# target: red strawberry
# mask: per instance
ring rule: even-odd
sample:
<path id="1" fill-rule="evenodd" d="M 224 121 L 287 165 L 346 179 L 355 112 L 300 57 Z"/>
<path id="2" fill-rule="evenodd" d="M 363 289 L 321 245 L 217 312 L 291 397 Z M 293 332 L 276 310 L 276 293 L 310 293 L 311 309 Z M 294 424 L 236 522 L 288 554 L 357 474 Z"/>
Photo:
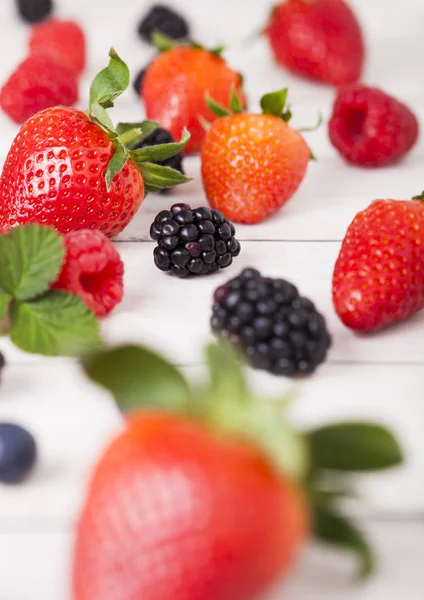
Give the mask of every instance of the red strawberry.
<path id="1" fill-rule="evenodd" d="M 152 164 L 149 161 L 166 159 L 180 151 L 187 138 L 176 144 L 132 151 L 132 147 L 150 134 L 155 127 L 151 124 L 139 124 L 133 129 L 127 124 L 118 126 L 116 132 L 104 108 L 113 107 L 113 100 L 125 90 L 129 83 L 129 69 L 113 51 L 110 65 L 96 77 L 91 87 L 89 116 L 82 111 L 68 108 L 52 108 L 37 114 L 25 123 L 15 140 L 6 159 L 0 183 L 0 229 L 7 230 L 13 227 L 32 222 L 48 225 L 63 233 L 79 229 L 100 229 L 105 235 L 112 236 L 123 230 L 139 208 L 146 191 L 168 187 L 187 180 L 182 174 L 172 169 Z"/>
<path id="2" fill-rule="evenodd" d="M 68 233 L 64 238 L 66 249 L 66 258 L 59 277 L 52 287 L 69 291 L 78 296 L 95 312 L 96 316 L 101 317 L 109 313 L 123 299 L 123 284 L 124 264 L 118 252 L 112 242 L 99 231 L 81 230 Z"/>
<path id="3" fill-rule="evenodd" d="M 282 408 L 287 399 L 278 402 L 257 398 L 248 387 L 238 357 L 228 344 L 209 345 L 210 384 L 203 390 L 192 392 L 180 372 L 162 358 L 144 348 L 128 345 L 84 357 L 83 363 L 87 376 L 113 393 L 121 407 L 138 411 L 130 416 L 122 433 L 112 443 L 95 468 L 77 530 L 73 571 L 73 600 L 254 600 L 265 597 L 269 587 L 286 574 L 293 566 L 310 530 L 317 538 L 355 552 L 360 559 L 362 576 L 372 572 L 372 554 L 361 532 L 340 513 L 336 500 L 342 489 L 346 490 L 347 471 L 382 469 L 402 463 L 402 453 L 392 434 L 374 425 L 349 423 L 336 424 L 300 433 L 291 427 Z"/>
<path id="4" fill-rule="evenodd" d="M 266 31 L 276 59 L 279 63 L 295 73 L 334 85 L 340 85 L 356 81 L 360 78 L 363 66 L 365 53 L 363 38 L 360 26 L 354 13 L 344 0 L 285 0 L 274 9 Z"/>
<path id="5" fill-rule="evenodd" d="M 333 299 L 335 310 L 345 325 L 352 329 L 364 332 L 377 330 L 407 318 L 424 307 L 424 255 L 422 249 L 424 245 L 424 205 L 422 200 L 405 201 L 387 200 L 376 200 L 365 210 L 356 215 L 345 236 L 340 253 L 335 266 L 333 278 Z"/>
<path id="6" fill-rule="evenodd" d="M 2 88 L 0 94 L 0 106 L 9 117 L 17 123 L 21 124 L 38 112 L 57 105 L 68 106 L 75 104 L 78 98 L 78 87 L 74 74 L 64 66 L 45 56 L 31 56 L 21 63 Z"/>
<path id="7" fill-rule="evenodd" d="M 304 179 L 311 154 L 307 144 L 299 132 L 291 128 L 286 121 L 291 117 L 289 112 L 283 113 L 287 90 L 273 94 L 267 94 L 262 100 L 263 114 L 229 114 L 214 123 L 206 135 L 201 155 L 203 181 L 207 198 L 212 207 L 221 211 L 230 220 L 241 223 L 254 224 L 262 221 L 282 207 L 293 195 Z"/>
<path id="8" fill-rule="evenodd" d="M 378 89 L 359 85 L 353 85 L 340 90 L 337 94 L 329 127 L 330 140 L 334 146 L 348 162 L 361 166 L 376 167 L 383 166 L 394 162 L 405 156 L 415 144 L 418 138 L 419 130 L 418 120 L 408 107 Z"/>
<path id="9" fill-rule="evenodd" d="M 279 477 L 259 452 L 247 444 L 220 439 L 199 424 L 174 415 L 152 413 L 134 417 L 123 434 L 111 445 L 98 466 L 92 480 L 77 536 L 74 570 L 74 600 L 250 600 L 289 569 L 305 539 L 307 528 L 307 514 L 301 492 L 287 478 Z"/>
<path id="10" fill-rule="evenodd" d="M 185 150 L 189 152 L 199 152 L 205 134 L 198 116 L 212 121 L 215 117 L 205 104 L 204 98 L 206 91 L 221 104 L 228 105 L 233 87 L 241 93 L 242 84 L 240 75 L 228 66 L 218 51 L 214 52 L 197 47 L 175 47 L 162 53 L 150 64 L 144 77 L 141 93 L 145 106 L 147 118 L 159 122 L 161 126 L 170 131 L 175 139 L 179 139 L 185 126 L 191 134 L 191 139 Z"/>
<path id="11" fill-rule="evenodd" d="M 80 26 L 76 23 L 72 21 L 63 21 L 56 19 L 51 19 L 33 27 L 29 42 L 29 47 L 31 54 L 40 54 L 51 57 L 57 62 L 61 63 L 77 75 L 84 71 L 86 60 L 86 43 L 84 33 Z"/>

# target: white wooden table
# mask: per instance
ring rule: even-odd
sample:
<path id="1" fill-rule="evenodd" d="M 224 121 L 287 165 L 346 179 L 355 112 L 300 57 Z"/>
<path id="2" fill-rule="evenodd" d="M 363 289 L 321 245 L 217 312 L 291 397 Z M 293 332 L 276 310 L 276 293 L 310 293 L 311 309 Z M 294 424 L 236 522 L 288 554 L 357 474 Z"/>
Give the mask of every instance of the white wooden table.
<path id="1" fill-rule="evenodd" d="M 424 313 L 411 319 L 408 323 L 375 336 L 360 339 L 345 329 L 337 319 L 331 306 L 331 275 L 342 237 L 353 215 L 377 197 L 408 198 L 424 189 L 424 137 L 404 164 L 378 171 L 363 171 L 345 166 L 329 144 L 325 127 L 307 137 L 319 162 L 310 165 L 308 175 L 299 192 L 279 215 L 256 227 L 237 227 L 238 238 L 243 242 L 243 252 L 233 267 L 216 276 L 196 281 L 179 281 L 165 276 L 154 268 L 148 233 L 151 220 L 159 210 L 169 205 L 169 198 L 149 197 L 134 221 L 116 242 L 126 264 L 126 295 L 122 304 L 103 325 L 105 339 L 112 343 L 131 341 L 148 344 L 164 353 L 193 377 L 202 377 L 202 347 L 210 338 L 208 322 L 213 288 L 249 264 L 260 268 L 264 273 L 286 277 L 296 283 L 304 295 L 311 296 L 327 317 L 335 341 L 328 361 L 318 374 L 300 385 L 293 418 L 302 425 L 349 417 L 375 419 L 395 428 L 407 452 L 407 465 L 390 473 L 360 480 L 364 503 L 357 510 L 376 547 L 379 558 L 379 573 L 363 587 L 351 584 L 352 562 L 325 550 L 309 548 L 295 575 L 273 598 L 296 600 L 379 600 L 422 600 L 424 587 Z M 122 426 L 119 415 L 108 395 L 84 380 L 72 361 L 28 356 L 16 350 L 3 338 L 0 347 L 10 362 L 0 389 L 0 420 L 10 419 L 29 427 L 37 437 L 41 454 L 37 472 L 27 484 L 17 488 L 0 487 L 0 600 L 70 600 L 68 583 L 73 531 L 90 469 L 111 437 Z M 352 2 L 364 25 L 369 44 L 366 80 L 406 100 L 424 121 L 423 61 L 424 49 L 424 6 L 420 0 Z M 145 64 L 153 53 L 135 36 L 135 25 L 149 2 L 130 0 L 57 0 L 60 14 L 81 20 L 89 36 L 90 66 L 81 91 L 83 108 L 92 75 L 106 64 L 108 48 L 113 45 L 134 70 Z M 333 90 L 294 78 L 272 64 L 267 44 L 262 39 L 249 48 L 235 45 L 227 54 L 233 65 L 244 72 L 252 108 L 263 92 L 289 85 L 297 126 L 315 122 L 317 110 L 329 116 Z M 195 23 L 197 37 L 208 43 L 241 39 L 263 22 L 270 4 L 269 0 L 196 0 L 179 0 L 178 4 Z M 24 55 L 28 31 L 15 17 L 12 0 L 0 1 L 0 82 Z M 175 195 L 175 199 L 199 206 L 205 203 L 199 176 L 199 159 L 188 159 L 186 168 L 196 179 Z M 113 113 L 116 120 L 140 120 L 142 109 L 131 89 Z M 0 114 L 0 167 L 18 129 Z M 274 393 L 291 386 L 287 380 L 255 374 L 254 380 Z"/>

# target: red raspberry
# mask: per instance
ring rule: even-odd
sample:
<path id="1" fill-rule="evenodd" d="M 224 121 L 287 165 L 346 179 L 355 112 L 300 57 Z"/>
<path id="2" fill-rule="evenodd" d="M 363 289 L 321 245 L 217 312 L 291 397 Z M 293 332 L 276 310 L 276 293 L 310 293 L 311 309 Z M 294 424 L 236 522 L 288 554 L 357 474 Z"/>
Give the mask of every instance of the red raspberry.
<path id="1" fill-rule="evenodd" d="M 329 133 L 331 142 L 347 161 L 360 166 L 377 167 L 392 163 L 404 157 L 415 144 L 419 133 L 419 126 L 416 117 L 408 107 L 382 91 L 378 89 L 359 85 L 354 85 L 342 89 L 338 92 L 329 126 Z"/>
<path id="2" fill-rule="evenodd" d="M 21 124 L 40 111 L 57 105 L 68 106 L 74 105 L 78 98 L 78 86 L 74 75 L 65 67 L 44 56 L 31 56 L 21 63 L 0 91 L 0 105 L 14 122 Z"/>
<path id="3" fill-rule="evenodd" d="M 95 312 L 96 316 L 101 317 L 109 313 L 123 299 L 123 284 L 124 264 L 118 252 L 112 242 L 99 231 L 86 229 L 72 232 L 65 235 L 64 240 L 66 247 L 66 258 L 59 277 L 52 287 L 69 291 L 77 295 Z"/>
<path id="4" fill-rule="evenodd" d="M 84 33 L 80 26 L 76 23 L 71 21 L 63 21 L 56 19 L 51 19 L 33 27 L 29 43 L 29 46 L 31 54 L 42 54 L 51 57 L 57 62 L 61 63 L 77 75 L 81 73 L 84 69 L 86 61 L 86 45 Z"/>

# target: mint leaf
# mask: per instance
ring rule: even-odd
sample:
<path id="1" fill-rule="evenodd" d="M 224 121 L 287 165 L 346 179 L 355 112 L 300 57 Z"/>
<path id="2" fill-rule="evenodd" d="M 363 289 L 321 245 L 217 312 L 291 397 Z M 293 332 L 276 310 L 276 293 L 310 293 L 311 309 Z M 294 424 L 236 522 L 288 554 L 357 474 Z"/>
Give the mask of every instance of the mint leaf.
<path id="1" fill-rule="evenodd" d="M 158 165 L 148 162 L 143 162 L 136 165 L 143 177 L 144 182 L 148 186 L 153 186 L 159 188 L 171 187 L 173 186 L 191 181 L 191 179 L 187 177 L 180 172 L 172 168 Z"/>
<path id="2" fill-rule="evenodd" d="M 125 165 L 129 157 L 128 151 L 123 144 L 118 142 L 115 152 L 108 164 L 105 176 L 106 186 L 108 191 L 110 191 L 112 183 L 114 176 L 120 172 Z"/>
<path id="3" fill-rule="evenodd" d="M 178 154 L 186 145 L 190 138 L 189 133 L 185 127 L 180 142 L 169 143 L 152 146 L 147 147 L 135 150 L 131 153 L 131 159 L 137 163 L 145 161 L 149 161 L 153 162 L 166 160 Z"/>
<path id="4" fill-rule="evenodd" d="M 67 292 L 50 291 L 37 300 L 29 302 L 13 301 L 11 315 L 11 338 L 13 343 L 26 352 L 54 356 L 62 355 L 76 356 L 100 343 L 99 325 L 94 315 L 80 298 Z"/>
<path id="5" fill-rule="evenodd" d="M 345 471 L 370 471 L 387 469 L 398 465 L 403 462 L 402 450 L 394 436 L 389 430 L 374 424 L 355 422 L 348 422 L 330 425 L 310 431 L 307 435 L 309 445 L 312 468 L 318 468 Z"/>
<path id="6" fill-rule="evenodd" d="M 27 300 L 43 293 L 58 276 L 65 257 L 65 249 L 61 236 L 52 229 L 35 224 L 31 224 L 13 229 L 9 233 L 0 237 L 0 288 L 9 295 L 19 300 Z"/>
<path id="7" fill-rule="evenodd" d="M 284 89 L 274 92 L 269 93 L 263 96 L 260 103 L 263 113 L 266 114 L 272 115 L 277 117 L 281 117 L 287 100 L 288 88 L 284 88 Z"/>
<path id="8" fill-rule="evenodd" d="M 210 96 L 208 92 L 206 92 L 205 97 L 205 101 L 207 106 L 215 116 L 219 117 L 223 117 L 231 115 L 231 111 L 227 108 L 217 102 Z"/>
<path id="9" fill-rule="evenodd" d="M 0 321 L 4 319 L 6 316 L 8 312 L 9 306 L 12 299 L 10 295 L 0 290 Z"/>
<path id="10" fill-rule="evenodd" d="M 124 61 L 120 58 L 113 48 L 109 52 L 110 60 L 109 65 L 98 74 L 93 81 L 90 90 L 90 111 L 92 111 L 94 105 L 97 103 L 102 107 L 106 109 L 114 106 L 114 101 L 128 88 L 130 81 L 130 73 L 128 68 Z"/>
<path id="11" fill-rule="evenodd" d="M 374 560 L 372 551 L 366 539 L 362 533 L 354 524 L 331 508 L 322 506 L 315 506 L 313 509 L 313 529 L 314 537 L 319 541 L 327 543 L 340 549 L 352 552 L 356 554 L 360 562 L 360 577 L 365 578 L 370 576 L 374 569 Z"/>
<path id="12" fill-rule="evenodd" d="M 188 385 L 179 371 L 160 356 L 146 348 L 132 345 L 127 345 L 112 349 L 101 350 L 83 358 L 82 365 L 89 378 L 107 389 L 113 394 L 121 409 L 125 410 L 131 410 L 145 406 L 157 406 L 175 410 L 185 409 L 190 397 Z"/>

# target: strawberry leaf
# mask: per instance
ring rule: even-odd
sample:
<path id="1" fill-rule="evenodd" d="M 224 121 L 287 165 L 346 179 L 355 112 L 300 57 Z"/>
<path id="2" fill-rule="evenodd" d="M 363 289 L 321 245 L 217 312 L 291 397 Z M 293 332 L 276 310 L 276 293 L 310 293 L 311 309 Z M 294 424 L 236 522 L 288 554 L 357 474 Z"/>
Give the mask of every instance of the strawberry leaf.
<path id="1" fill-rule="evenodd" d="M 312 469 L 325 469 L 341 471 L 351 471 L 355 472 L 381 470 L 400 465 L 403 461 L 402 449 L 392 433 L 383 427 L 374 424 L 347 422 L 327 426 L 311 431 L 307 435 L 310 451 Z"/>
<path id="2" fill-rule="evenodd" d="M 230 110 L 212 99 L 212 98 L 207 91 L 205 95 L 205 100 L 206 104 L 213 114 L 218 117 L 223 117 L 231 115 L 231 110 Z"/>
<path id="3" fill-rule="evenodd" d="M 161 166 L 150 162 L 143 162 L 136 165 L 140 172 L 146 185 L 150 186 L 154 186 L 158 188 L 163 188 L 170 187 L 191 181 L 191 179 L 187 177 L 180 172 L 170 167 Z"/>
<path id="4" fill-rule="evenodd" d="M 190 139 L 190 135 L 187 129 L 184 129 L 180 142 L 176 143 L 169 143 L 146 147 L 132 151 L 130 157 L 136 163 L 140 163 L 148 161 L 153 162 L 166 160 L 178 154 L 185 146 Z"/>
<path id="5" fill-rule="evenodd" d="M 320 506 L 315 506 L 313 510 L 313 528 L 314 536 L 317 540 L 336 547 L 343 550 L 352 552 L 356 554 L 360 562 L 360 576 L 362 579 L 370 576 L 374 569 L 374 560 L 372 551 L 366 539 L 362 533 L 353 523 L 330 507 Z"/>
<path id="6" fill-rule="evenodd" d="M 132 123 L 119 123 L 116 128 L 117 133 L 121 136 L 135 129 L 142 131 L 143 136 L 142 140 L 146 138 L 157 129 L 161 126 L 157 122 L 145 120 L 147 121 Z"/>
<path id="7" fill-rule="evenodd" d="M 114 154 L 108 164 L 105 176 L 106 186 L 108 191 L 110 191 L 113 179 L 116 174 L 120 172 L 127 162 L 129 157 L 129 153 L 126 147 L 122 143 L 118 143 Z"/>
<path id="8" fill-rule="evenodd" d="M 234 86 L 232 88 L 230 101 L 229 106 L 231 112 L 235 114 L 239 114 L 243 112 L 244 108 L 240 97 L 237 92 L 237 91 Z"/>
<path id="9" fill-rule="evenodd" d="M 154 46 L 158 51 L 162 53 L 174 48 L 179 45 L 175 40 L 158 31 L 154 31 L 152 35 L 152 42 Z"/>
<path id="10" fill-rule="evenodd" d="M 9 233 L 0 237 L 0 288 L 10 296 L 20 300 L 27 300 L 42 294 L 58 276 L 64 260 L 65 250 L 61 236 L 53 229 L 35 224 L 15 228 Z"/>
<path id="11" fill-rule="evenodd" d="M 92 105 L 91 110 L 91 120 L 95 122 L 105 129 L 109 135 L 112 139 L 118 137 L 114 129 L 114 125 L 107 112 L 100 104 L 96 102 Z"/>
<path id="12" fill-rule="evenodd" d="M 101 350 L 83 358 L 82 367 L 89 378 L 111 392 L 122 410 L 126 411 L 148 406 L 157 406 L 175 410 L 183 410 L 189 401 L 190 393 L 187 383 L 179 371 L 160 356 L 145 348 L 137 346 L 127 345 L 108 350 Z"/>
<path id="13" fill-rule="evenodd" d="M 26 302 L 13 301 L 11 313 L 11 338 L 13 343 L 26 352 L 41 354 L 48 356 L 76 356 L 100 344 L 100 338 L 99 325 L 94 315 L 80 298 L 67 292 L 49 291 L 37 300 Z"/>
<path id="14" fill-rule="evenodd" d="M 128 88 L 130 81 L 130 73 L 127 66 L 112 47 L 109 54 L 110 58 L 109 65 L 98 74 L 93 81 L 90 90 L 90 111 L 92 111 L 93 106 L 97 103 L 105 109 L 110 108 L 114 106 L 114 101 Z"/>
<path id="15" fill-rule="evenodd" d="M 269 93 L 263 96 L 260 103 L 263 113 L 271 115 L 278 117 L 282 117 L 284 109 L 286 105 L 288 91 L 288 87 L 278 91 Z"/>
<path id="16" fill-rule="evenodd" d="M 0 290 L 0 321 L 4 319 L 6 316 L 12 299 L 10 295 Z"/>

